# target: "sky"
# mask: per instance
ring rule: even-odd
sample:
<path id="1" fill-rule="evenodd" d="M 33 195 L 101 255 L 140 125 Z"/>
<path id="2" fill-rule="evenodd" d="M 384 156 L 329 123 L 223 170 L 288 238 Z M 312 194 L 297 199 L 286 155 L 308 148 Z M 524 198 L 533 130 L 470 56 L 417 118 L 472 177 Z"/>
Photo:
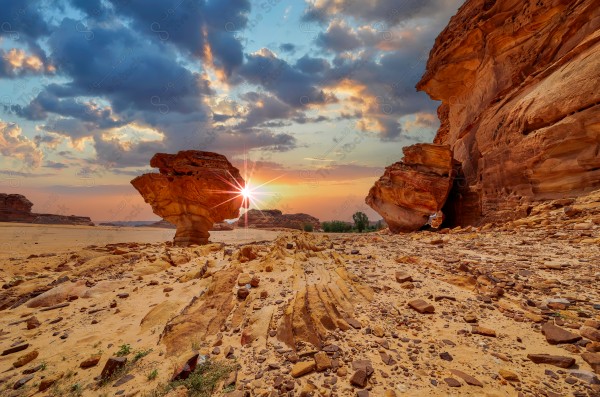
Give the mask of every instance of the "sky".
<path id="1" fill-rule="evenodd" d="M 402 158 L 402 147 L 419 142 L 431 142 L 439 125 L 436 113 L 439 104 L 414 88 L 423 74 L 433 42 L 463 2 L 459 0 L 67 0 L 0 0 L 0 192 L 25 194 L 34 204 L 33 212 L 89 216 L 95 221 L 127 221 L 159 219 L 128 181 L 151 170 L 149 160 L 157 152 L 175 153 L 180 150 L 203 150 L 222 153 L 248 177 L 254 187 L 262 184 L 260 209 L 280 209 L 285 213 L 308 213 L 322 220 L 351 220 L 352 213 L 364 210 L 372 221 L 381 218 L 363 202 L 368 190 L 388 166 Z"/>

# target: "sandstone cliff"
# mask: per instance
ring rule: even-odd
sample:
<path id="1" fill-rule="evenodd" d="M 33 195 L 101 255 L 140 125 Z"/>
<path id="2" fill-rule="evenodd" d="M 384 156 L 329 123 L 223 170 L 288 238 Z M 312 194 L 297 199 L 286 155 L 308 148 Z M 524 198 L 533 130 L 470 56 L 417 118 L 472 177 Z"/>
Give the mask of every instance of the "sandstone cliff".
<path id="1" fill-rule="evenodd" d="M 455 159 L 461 163 L 462 168 L 445 210 L 450 215 L 449 224 L 462 225 L 519 218 L 528 214 L 531 202 L 577 195 L 599 188 L 600 182 L 600 2 L 593 0 L 468 0 L 451 20 L 448 26 L 438 37 L 430 55 L 425 75 L 416 87 L 442 103 L 438 110 L 441 125 L 434 142 L 451 145 Z"/>
<path id="2" fill-rule="evenodd" d="M 310 215 L 301 213 L 297 214 L 284 214 L 279 210 L 261 210 L 251 209 L 239 219 L 238 226 L 242 227 L 265 228 L 285 228 L 303 230 L 305 225 L 311 225 L 314 230 L 320 229 L 321 225 L 318 219 Z"/>
<path id="3" fill-rule="evenodd" d="M 76 216 L 70 215 L 70 216 L 51 214 L 40 214 L 31 212 L 33 204 L 25 196 L 18 194 L 10 194 L 0 193 L 0 222 L 15 222 L 28 223 L 51 224 L 83 225 L 90 226 L 95 226 L 89 217 Z"/>

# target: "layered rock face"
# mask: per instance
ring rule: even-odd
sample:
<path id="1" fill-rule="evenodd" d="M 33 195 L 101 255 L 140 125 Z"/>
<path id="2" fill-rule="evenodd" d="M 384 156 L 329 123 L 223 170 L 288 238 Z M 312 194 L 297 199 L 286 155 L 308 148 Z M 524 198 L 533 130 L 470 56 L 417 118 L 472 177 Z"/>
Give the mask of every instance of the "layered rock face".
<path id="1" fill-rule="evenodd" d="M 209 231 L 214 223 L 238 217 L 243 198 L 237 191 L 246 184 L 237 169 L 224 156 L 215 153 L 198 151 L 181 151 L 174 155 L 161 153 L 154 155 L 150 162 L 151 166 L 159 169 L 160 173 L 145 174 L 132 180 L 132 184 L 152 207 L 154 213 L 178 227 L 173 241 L 178 245 L 203 244 L 208 243 Z"/>
<path id="2" fill-rule="evenodd" d="M 530 202 L 574 196 L 596 189 L 600 184 L 600 4 L 597 0 L 503 0 L 468 0 L 451 20 L 448 26 L 438 37 L 430 55 L 425 75 L 416 87 L 442 103 L 438 110 L 441 125 L 434 142 L 450 145 L 462 168 L 448 204 L 449 224 L 461 225 L 500 221 L 526 216 Z"/>
<path id="3" fill-rule="evenodd" d="M 28 223 L 51 224 L 83 225 L 90 226 L 95 226 L 89 217 L 57 215 L 55 214 L 40 214 L 31 212 L 33 204 L 24 196 L 19 194 L 8 194 L 0 193 L 0 222 L 17 222 Z"/>
<path id="4" fill-rule="evenodd" d="M 251 209 L 239 219 L 238 224 L 241 227 L 266 228 L 284 228 L 302 230 L 304 229 L 305 225 L 311 225 L 315 230 L 321 227 L 319 219 L 304 213 L 292 214 L 284 214 L 279 210 L 261 210 Z"/>
<path id="5" fill-rule="evenodd" d="M 443 218 L 441 210 L 445 203 L 452 186 L 454 175 L 454 164 L 451 151 L 448 146 L 428 144 L 418 144 L 403 148 L 404 159 L 387 167 L 384 174 L 370 190 L 365 202 L 382 216 L 392 232 L 411 232 L 419 229 L 429 222 L 431 217 L 436 227 L 440 225 Z"/>

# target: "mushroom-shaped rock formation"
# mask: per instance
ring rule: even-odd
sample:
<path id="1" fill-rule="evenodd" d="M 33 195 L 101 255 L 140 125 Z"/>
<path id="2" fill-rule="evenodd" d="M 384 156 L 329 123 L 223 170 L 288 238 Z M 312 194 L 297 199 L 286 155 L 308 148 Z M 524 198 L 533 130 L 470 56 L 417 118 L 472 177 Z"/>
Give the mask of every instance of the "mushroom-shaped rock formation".
<path id="1" fill-rule="evenodd" d="M 233 219 L 239 217 L 239 209 L 243 202 L 243 196 L 237 191 L 246 185 L 238 170 L 222 155 L 215 153 L 190 150 L 174 154 L 156 153 L 150 161 L 151 166 L 159 169 L 160 173 L 151 173 L 142 175 L 132 180 L 132 184 L 152 207 L 153 212 L 177 227 L 174 241 L 176 245 L 185 246 L 193 244 L 207 244 L 209 235 L 209 230 L 215 222 L 221 222 L 226 219 Z"/>
<path id="2" fill-rule="evenodd" d="M 404 159 L 387 167 L 383 175 L 370 190 L 365 202 L 384 218 L 392 232 L 411 232 L 419 229 L 429 222 L 434 226 L 441 225 L 440 218 L 444 216 L 441 211 L 451 190 L 455 173 L 454 164 L 451 151 L 447 145 L 418 144 L 403 148 Z"/>

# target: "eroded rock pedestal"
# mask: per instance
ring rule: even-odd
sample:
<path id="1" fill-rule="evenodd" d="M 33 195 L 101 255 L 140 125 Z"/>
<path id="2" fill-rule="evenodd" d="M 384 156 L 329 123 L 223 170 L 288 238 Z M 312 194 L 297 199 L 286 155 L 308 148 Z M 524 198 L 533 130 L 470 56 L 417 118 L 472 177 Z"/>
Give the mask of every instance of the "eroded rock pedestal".
<path id="1" fill-rule="evenodd" d="M 244 198 L 236 191 L 245 184 L 237 168 L 231 165 L 225 156 L 216 153 L 197 151 L 182 151 L 174 155 L 170 154 L 158 153 L 151 160 L 150 165 L 159 169 L 160 173 L 145 174 L 132 180 L 132 184 L 152 207 L 154 213 L 178 227 L 173 242 L 178 245 L 203 244 L 208 243 L 209 231 L 214 223 L 239 217 L 239 210 Z"/>
<path id="2" fill-rule="evenodd" d="M 440 220 L 443 216 L 441 210 L 445 203 L 453 183 L 454 173 L 452 154 L 448 146 L 428 144 L 418 144 L 403 148 L 404 159 L 387 167 L 384 174 L 370 190 L 365 202 L 381 215 L 394 233 L 416 231 L 429 222 L 431 216 L 435 214 L 436 226 L 440 224 Z"/>
<path id="3" fill-rule="evenodd" d="M 464 183 L 453 191 L 449 200 L 450 224 L 465 225 L 486 222 L 499 222 L 526 216 L 531 202 L 577 196 L 598 188 L 600 183 L 600 3 L 595 0 L 551 0 L 537 1 L 507 0 L 501 1 L 467 0 L 437 39 L 428 61 L 426 73 L 416 88 L 443 102 L 438 111 L 441 125 L 434 142 L 451 146 L 456 160 L 462 164 Z"/>

